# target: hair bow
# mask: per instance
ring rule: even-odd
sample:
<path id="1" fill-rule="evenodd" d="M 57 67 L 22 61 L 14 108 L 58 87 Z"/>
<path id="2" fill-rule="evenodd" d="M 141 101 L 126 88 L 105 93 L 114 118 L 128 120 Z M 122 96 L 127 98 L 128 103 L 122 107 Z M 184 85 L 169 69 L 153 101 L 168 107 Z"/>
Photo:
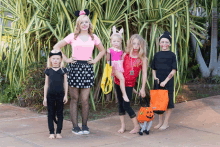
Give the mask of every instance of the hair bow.
<path id="1" fill-rule="evenodd" d="M 85 10 L 79 11 L 80 10 L 75 11 L 75 16 L 79 17 L 81 15 L 87 15 L 88 16 L 90 12 L 88 9 L 83 9 Z"/>

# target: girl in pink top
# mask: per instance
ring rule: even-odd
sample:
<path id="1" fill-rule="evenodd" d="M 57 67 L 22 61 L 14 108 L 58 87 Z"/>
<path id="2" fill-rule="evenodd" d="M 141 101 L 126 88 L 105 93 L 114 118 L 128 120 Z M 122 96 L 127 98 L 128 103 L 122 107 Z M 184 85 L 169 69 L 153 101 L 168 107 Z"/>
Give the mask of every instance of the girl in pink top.
<path id="1" fill-rule="evenodd" d="M 71 99 L 70 104 L 70 110 L 71 120 L 73 125 L 72 132 L 75 134 L 90 134 L 89 129 L 87 125 L 89 110 L 89 99 L 90 89 L 94 84 L 94 78 L 93 65 L 101 59 L 105 55 L 105 50 L 99 38 L 93 33 L 93 29 L 92 24 L 88 16 L 90 11 L 86 9 L 82 11 L 76 11 L 75 14 L 78 17 L 76 21 L 75 32 L 70 34 L 62 40 L 57 43 L 53 48 L 61 51 L 61 48 L 68 44 L 72 45 L 72 56 L 68 59 L 62 52 L 63 60 L 68 63 L 69 63 L 67 67 L 68 72 L 67 77 L 68 79 L 69 91 Z M 78 101 L 80 97 L 82 105 L 82 130 L 78 125 Z M 92 53 L 95 45 L 100 52 L 93 61 L 92 57 Z"/>
<path id="2" fill-rule="evenodd" d="M 116 34 L 116 28 L 117 27 L 113 26 L 113 34 L 111 36 L 111 43 L 112 47 L 108 49 L 107 50 L 107 60 L 109 60 L 109 57 L 111 53 L 112 69 L 112 75 L 117 77 L 120 81 L 120 87 L 122 92 L 122 96 L 124 100 L 124 101 L 129 102 L 129 100 L 125 90 L 125 80 L 123 74 L 124 71 L 123 66 L 123 62 L 122 57 L 123 53 L 122 48 L 122 37 L 123 29 L 122 27 L 118 34 L 117 32 Z"/>

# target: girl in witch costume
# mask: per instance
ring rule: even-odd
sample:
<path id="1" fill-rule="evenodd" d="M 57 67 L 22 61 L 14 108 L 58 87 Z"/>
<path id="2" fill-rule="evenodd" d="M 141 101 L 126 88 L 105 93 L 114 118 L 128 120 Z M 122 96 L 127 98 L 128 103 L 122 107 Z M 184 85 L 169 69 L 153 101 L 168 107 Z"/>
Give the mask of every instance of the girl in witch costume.
<path id="1" fill-rule="evenodd" d="M 89 96 L 91 87 L 93 87 L 94 83 L 94 79 L 93 64 L 97 63 L 105 54 L 105 50 L 99 38 L 93 33 L 93 29 L 92 24 L 88 16 L 90 11 L 86 9 L 81 11 L 75 11 L 75 15 L 78 17 L 76 21 L 75 32 L 70 34 L 62 40 L 57 43 L 53 48 L 61 51 L 61 48 L 67 45 L 67 44 L 71 44 L 72 48 L 72 57 L 68 58 L 62 53 L 65 62 L 69 63 L 67 67 L 68 73 L 68 79 L 69 91 L 71 99 L 70 104 L 70 110 L 71 120 L 73 125 L 72 132 L 75 134 L 88 134 L 90 133 L 89 129 L 87 125 L 89 110 Z M 78 125 L 78 101 L 80 97 L 82 105 L 82 130 Z M 95 46 L 99 49 L 99 53 L 93 61 L 92 54 Z"/>
<path id="2" fill-rule="evenodd" d="M 47 106 L 48 112 L 48 125 L 50 133 L 49 139 L 59 138 L 62 138 L 61 133 L 63 122 L 63 104 L 68 102 L 67 101 L 67 93 L 68 89 L 67 78 L 67 72 L 66 68 L 62 68 L 63 66 L 62 57 L 62 53 L 58 51 L 52 50 L 49 54 L 49 56 L 47 64 L 47 68 L 45 71 L 45 80 L 44 93 L 44 97 L 43 106 Z M 54 133 L 54 124 L 53 120 L 57 124 L 56 135 L 56 137 Z M 56 122 L 55 115 L 56 113 L 57 115 L 58 120 Z"/>
<path id="3" fill-rule="evenodd" d="M 173 88 L 174 81 L 173 77 L 175 74 L 177 70 L 176 55 L 172 52 L 170 50 L 171 42 L 172 38 L 170 33 L 166 31 L 160 36 L 159 40 L 161 51 L 160 51 L 155 54 L 151 65 L 153 77 L 154 77 L 154 82 L 156 82 L 158 83 L 160 87 L 165 87 L 168 91 L 169 100 L 164 122 L 163 121 L 163 114 L 159 114 L 159 124 L 154 127 L 154 128 L 158 129 L 163 130 L 167 129 L 169 127 L 168 123 L 171 113 L 172 108 L 174 108 L 173 97 L 173 92 L 174 86 Z M 155 87 L 156 83 L 155 85 L 154 83 L 154 89 Z"/>
<path id="4" fill-rule="evenodd" d="M 141 69 L 142 71 L 142 86 L 139 95 L 141 95 L 141 97 L 145 97 L 146 95 L 145 90 L 145 86 L 147 78 L 147 66 L 146 47 L 146 43 L 144 39 L 139 35 L 135 34 L 130 37 L 130 38 L 127 43 L 127 47 L 122 57 L 124 61 L 123 62 L 123 66 L 124 70 L 123 75 L 125 79 L 125 89 L 129 100 L 131 100 L 132 96 L 133 88 L 135 85 L 136 79 L 139 75 Z M 125 129 L 125 125 L 124 116 L 126 111 L 129 115 L 133 123 L 134 127 L 134 128 L 129 132 L 134 134 L 135 133 L 139 132 L 140 128 L 140 127 L 137 120 L 136 115 L 132 108 L 131 109 L 130 102 L 125 101 L 122 96 L 122 92 L 120 88 L 120 83 L 119 79 L 115 76 L 115 84 L 117 95 L 119 106 L 119 112 L 121 124 L 121 128 L 117 131 L 120 133 L 124 133 Z"/>

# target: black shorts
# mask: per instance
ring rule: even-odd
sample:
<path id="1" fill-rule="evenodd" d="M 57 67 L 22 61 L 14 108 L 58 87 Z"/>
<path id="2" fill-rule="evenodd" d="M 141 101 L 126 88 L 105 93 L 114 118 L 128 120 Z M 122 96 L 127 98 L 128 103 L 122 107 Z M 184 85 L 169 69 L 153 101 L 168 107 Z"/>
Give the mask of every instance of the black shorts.
<path id="1" fill-rule="evenodd" d="M 92 64 L 88 64 L 87 61 L 80 61 L 78 60 L 77 62 L 73 64 L 74 63 L 69 63 L 67 67 L 68 72 L 67 76 L 68 80 L 68 85 L 72 87 L 81 88 L 92 88 L 90 87 L 94 86 L 94 75 L 93 66 Z"/>
<path id="2" fill-rule="evenodd" d="M 168 91 L 169 100 L 167 108 L 174 108 L 173 96 L 173 92 Z"/>

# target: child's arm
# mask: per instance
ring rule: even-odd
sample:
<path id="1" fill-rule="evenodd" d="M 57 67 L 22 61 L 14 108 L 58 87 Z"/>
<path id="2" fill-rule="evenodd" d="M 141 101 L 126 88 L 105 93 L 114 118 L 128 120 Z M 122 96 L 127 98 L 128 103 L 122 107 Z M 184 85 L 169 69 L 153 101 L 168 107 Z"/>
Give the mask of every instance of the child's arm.
<path id="1" fill-rule="evenodd" d="M 161 85 L 159 86 L 164 87 L 171 78 L 175 75 L 176 71 L 176 69 L 172 69 L 172 70 L 167 77 L 161 84 Z"/>
<path id="2" fill-rule="evenodd" d="M 110 49 L 107 49 L 106 60 L 109 61 L 110 59 Z"/>
<path id="3" fill-rule="evenodd" d="M 53 46 L 53 49 L 56 50 L 60 51 L 62 53 L 63 61 L 65 61 L 67 63 L 75 63 L 76 61 L 76 59 L 75 61 L 73 57 L 67 58 L 65 54 L 62 52 L 61 48 L 62 48 L 68 44 L 65 40 L 62 40 L 60 41 Z"/>
<path id="4" fill-rule="evenodd" d="M 133 93 L 138 94 L 138 93 L 133 87 Z"/>
<path id="5" fill-rule="evenodd" d="M 142 86 L 140 92 L 141 97 L 144 98 L 146 95 L 145 91 L 145 87 L 147 79 L 147 58 L 146 57 L 141 61 L 143 61 L 142 64 Z"/>
<path id="6" fill-rule="evenodd" d="M 123 53 L 121 61 L 122 59 L 124 62 L 124 58 L 126 54 L 126 53 Z"/>
<path id="7" fill-rule="evenodd" d="M 152 70 L 152 72 L 154 80 L 157 80 L 158 82 L 159 85 L 159 80 L 156 76 L 156 70 Z"/>
<path id="8" fill-rule="evenodd" d="M 172 63 L 171 67 L 172 65 L 172 70 L 167 77 L 160 85 L 162 87 L 164 87 L 167 83 L 175 74 L 177 70 L 177 66 L 176 57 L 174 54 L 172 57 Z"/>
<path id="9" fill-rule="evenodd" d="M 68 59 L 63 53 L 61 49 L 62 48 L 67 45 L 67 42 L 64 40 L 62 40 L 60 41 L 53 46 L 53 49 L 61 51 L 62 53 L 63 60 L 67 63 L 72 62 L 68 60 Z"/>
<path id="10" fill-rule="evenodd" d="M 67 97 L 68 89 L 67 76 L 67 74 L 64 74 L 64 88 L 65 92 L 64 99 L 64 103 L 65 105 L 68 101 Z"/>
<path id="11" fill-rule="evenodd" d="M 45 75 L 45 79 L 44 92 L 44 96 L 43 105 L 46 106 L 47 106 L 47 95 L 49 84 L 49 79 L 47 75 Z"/>

